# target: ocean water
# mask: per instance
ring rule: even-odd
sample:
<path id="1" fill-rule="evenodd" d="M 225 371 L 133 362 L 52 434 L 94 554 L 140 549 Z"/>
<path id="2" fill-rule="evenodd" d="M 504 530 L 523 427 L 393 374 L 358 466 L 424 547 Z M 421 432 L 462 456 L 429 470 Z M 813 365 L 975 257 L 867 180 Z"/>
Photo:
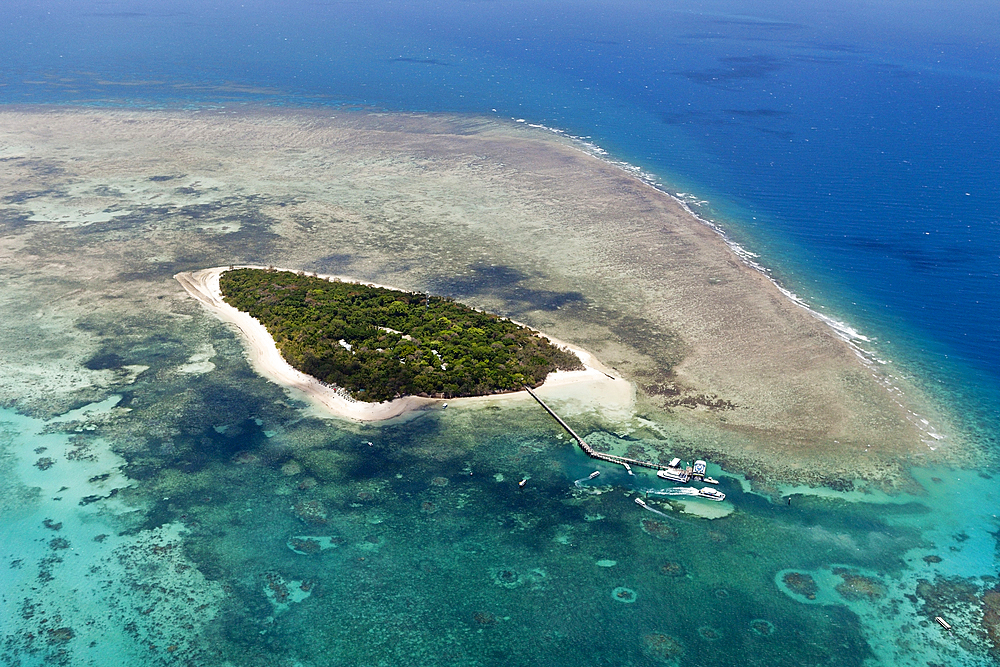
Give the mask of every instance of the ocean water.
<path id="1" fill-rule="evenodd" d="M 164 462 L 130 466 L 133 491 L 79 506 L 83 480 L 101 495 L 113 489 L 121 460 L 68 455 L 88 438 L 12 411 L 4 412 L 3 477 L 26 501 L 4 505 L 0 656 L 12 664 L 110 664 L 109 643 L 129 663 L 254 664 L 756 664 L 990 664 L 985 633 L 971 629 L 990 608 L 981 592 L 996 584 L 997 485 L 989 470 L 917 470 L 925 494 L 882 497 L 788 489 L 797 505 L 781 507 L 747 491 L 733 475 L 722 479 L 733 514 L 717 519 L 643 513 L 625 494 L 649 483 L 604 474 L 600 488 L 571 484 L 590 473 L 589 462 L 552 445 L 550 424 L 498 417 L 475 428 L 444 418 L 384 429 L 337 431 L 321 452 L 302 453 L 321 474 L 306 479 L 282 463 L 319 428 L 280 408 L 258 386 L 234 431 L 194 428 L 214 454 L 187 467 L 189 477 L 149 473 Z M 1000 14 L 991 2 L 797 3 L 627 2 L 115 2 L 10 0 L 0 10 L 0 103 L 199 108 L 238 103 L 485 114 L 565 131 L 638 168 L 753 253 L 784 287 L 867 336 L 870 351 L 916 380 L 956 413 L 967 436 L 994 452 L 1000 425 Z M 392 465 L 376 468 L 358 446 L 375 439 Z M 967 624 L 951 636 L 925 620 L 938 612 Z M 510 479 L 530 476 L 532 496 L 515 494 Z M 142 480 L 171 489 L 151 504 Z M 227 380 L 245 371 L 217 369 Z"/>

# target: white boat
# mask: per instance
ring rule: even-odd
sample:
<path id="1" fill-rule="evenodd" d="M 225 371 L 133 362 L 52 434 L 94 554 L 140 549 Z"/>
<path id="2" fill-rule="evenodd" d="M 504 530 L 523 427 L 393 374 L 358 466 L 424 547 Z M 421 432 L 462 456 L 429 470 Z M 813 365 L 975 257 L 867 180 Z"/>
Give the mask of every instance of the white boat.
<path id="1" fill-rule="evenodd" d="M 641 498 L 637 497 L 635 499 L 635 503 L 640 506 L 643 507 L 647 507 L 647 506 L 646 502 Z"/>
<path id="2" fill-rule="evenodd" d="M 669 467 L 669 468 L 657 471 L 657 476 L 662 479 L 676 482 L 685 483 L 689 481 L 690 477 L 689 473 L 684 469 L 673 467 Z"/>
<path id="3" fill-rule="evenodd" d="M 704 487 L 698 491 L 698 496 L 712 500 L 721 501 L 725 499 L 725 494 L 715 489 L 707 487 Z"/>
<path id="4" fill-rule="evenodd" d="M 594 479 L 600 475 L 600 471 L 595 471 L 589 475 L 588 479 Z"/>
<path id="5" fill-rule="evenodd" d="M 711 477 L 704 477 L 702 481 L 705 483 L 713 484 L 715 485 L 719 484 L 718 480 L 715 479 Z"/>
<path id="6" fill-rule="evenodd" d="M 707 470 L 707 465 L 706 461 L 702 460 L 698 460 L 694 462 L 693 471 L 693 475 L 696 477 L 705 477 Z"/>

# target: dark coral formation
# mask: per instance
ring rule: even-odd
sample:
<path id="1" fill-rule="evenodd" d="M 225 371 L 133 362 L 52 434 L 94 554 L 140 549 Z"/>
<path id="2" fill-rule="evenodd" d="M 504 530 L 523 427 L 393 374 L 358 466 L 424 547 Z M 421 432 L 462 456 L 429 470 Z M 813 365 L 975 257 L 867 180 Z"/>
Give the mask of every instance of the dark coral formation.
<path id="1" fill-rule="evenodd" d="M 678 639 L 674 637 L 661 632 L 655 632 L 642 635 L 642 643 L 643 651 L 651 658 L 662 663 L 673 664 L 677 664 L 683 652 L 683 646 Z"/>
<path id="2" fill-rule="evenodd" d="M 640 520 L 640 528 L 647 534 L 658 539 L 665 540 L 673 540 L 677 538 L 679 533 L 675 528 L 668 523 L 647 518 L 644 518 Z"/>
<path id="3" fill-rule="evenodd" d="M 326 510 L 318 500 L 309 500 L 307 501 L 300 501 L 293 506 L 293 511 L 296 516 L 305 523 L 313 525 L 325 525 L 328 521 L 328 516 Z"/>
<path id="4" fill-rule="evenodd" d="M 289 545 L 293 550 L 303 554 L 309 555 L 317 553 L 321 551 L 321 546 L 318 540 L 306 538 L 294 538 L 294 537 L 289 540 Z"/>
<path id="5" fill-rule="evenodd" d="M 671 577 L 684 577 L 687 573 L 686 569 L 681 563 L 673 561 L 667 561 L 658 568 L 658 572 L 663 575 Z"/>
<path id="6" fill-rule="evenodd" d="M 837 568 L 832 571 L 841 577 L 842 582 L 835 587 L 838 593 L 846 599 L 851 601 L 864 600 L 873 601 L 883 598 L 887 591 L 885 585 L 877 580 L 843 568 Z"/>
<path id="7" fill-rule="evenodd" d="M 983 592 L 980 603 L 983 615 L 982 620 L 982 627 L 985 632 L 990 643 L 991 653 L 996 657 L 1000 657 L 1000 583 L 998 585 Z"/>
<path id="8" fill-rule="evenodd" d="M 785 574 L 782 580 L 789 590 L 810 600 L 814 600 L 818 591 L 818 586 L 812 576 L 806 573 L 790 572 Z"/>

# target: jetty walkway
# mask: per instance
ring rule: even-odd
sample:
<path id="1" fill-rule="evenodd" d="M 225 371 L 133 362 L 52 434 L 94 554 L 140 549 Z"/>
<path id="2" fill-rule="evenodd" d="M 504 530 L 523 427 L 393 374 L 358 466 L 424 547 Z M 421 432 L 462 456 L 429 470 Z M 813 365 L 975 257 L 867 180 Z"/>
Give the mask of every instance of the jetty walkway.
<path id="1" fill-rule="evenodd" d="M 569 434 L 589 457 L 615 464 L 624 465 L 628 470 L 630 466 L 646 467 L 657 470 L 665 470 L 668 466 L 656 463 L 634 459 L 596 451 L 580 436 L 551 408 L 530 388 L 525 384 L 524 388 Z"/>

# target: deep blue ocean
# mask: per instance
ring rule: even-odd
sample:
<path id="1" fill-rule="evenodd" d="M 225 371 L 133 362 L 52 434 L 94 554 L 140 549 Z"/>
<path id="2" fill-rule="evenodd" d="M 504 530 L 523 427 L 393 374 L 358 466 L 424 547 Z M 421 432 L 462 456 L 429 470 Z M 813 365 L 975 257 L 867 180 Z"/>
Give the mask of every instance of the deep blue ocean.
<path id="1" fill-rule="evenodd" d="M 635 165 L 753 254 L 780 284 L 818 310 L 866 335 L 873 355 L 891 361 L 956 413 L 963 430 L 1000 454 L 1000 7 L 995 0 L 834 0 L 830 2 L 705 0 L 576 0 L 308 1 L 300 0 L 5 0 L 0 7 L 0 104 L 198 108 L 237 104 L 480 114 L 555 128 L 605 149 L 611 158 Z M 727 529 L 681 525 L 682 555 L 696 562 L 704 544 L 735 553 L 723 586 L 713 565 L 685 576 L 712 588 L 688 593 L 690 618 L 673 615 L 678 633 L 697 627 L 702 640 L 742 623 L 755 633 L 725 647 L 730 664 L 757 664 L 775 627 L 759 617 L 762 600 L 784 610 L 783 646 L 765 664 L 796 664 L 789 651 L 856 636 L 856 621 L 877 654 L 868 664 L 924 664 L 920 647 L 891 644 L 910 621 L 896 617 L 930 566 L 943 577 L 981 577 L 983 587 L 996 584 L 997 480 L 960 471 L 916 472 L 929 494 L 923 499 L 809 499 L 792 521 L 803 538 L 800 552 L 774 544 L 772 528 L 787 520 L 762 498 L 726 487 L 740 510 Z M 562 556 L 534 565 L 543 549 L 526 541 L 491 549 L 511 548 L 510 572 L 482 556 L 467 556 L 494 579 L 488 591 L 540 591 L 591 566 L 597 551 L 559 571 Z M 427 501 L 388 475 L 384 487 L 413 502 L 385 521 L 401 535 L 466 487 L 434 485 Z M 846 556 L 822 540 L 857 552 L 857 571 L 885 577 L 888 588 L 834 599 L 837 568 Z M 445 580 L 444 558 L 413 561 L 401 546 L 392 575 L 416 577 L 436 591 L 459 585 Z M 821 589 L 818 601 L 783 589 L 769 567 L 794 551 L 785 567 L 812 572 Z M 498 425 L 471 466 L 486 467 L 492 454 L 517 462 L 535 435 L 509 439 Z M 539 656 L 573 634 L 553 619 L 578 604 L 568 596 L 548 618 L 542 601 L 525 602 L 523 612 L 553 625 Z M 45 437 L 62 448 L 44 424 L 11 412 L 0 415 L 27 452 Z M 288 483 L 279 473 L 228 467 L 234 489 Z M 636 623 L 617 615 L 625 605 L 592 613 L 608 624 L 599 640 L 610 646 Z M 350 637 L 323 633 L 311 636 L 287 631 L 287 645 L 353 646 Z M 576 523 L 609 552 L 622 538 L 617 525 Z M 590 656 L 584 636 L 566 664 L 620 664 L 611 650 Z M 554 500 L 546 508 L 557 533 L 578 518 Z M 649 632 L 644 656 L 670 653 L 667 635 Z M 480 632 L 504 626 L 501 612 L 475 611 Z M 382 515 L 350 537 L 371 550 Z M 425 532 L 411 539 L 430 552 L 454 538 Z M 825 641 L 807 635 L 816 605 L 823 605 Z M 649 576 L 658 583 L 685 571 L 670 560 Z M 245 505 L 265 500 L 232 492 L 233 525 Z M 639 510 L 607 494 L 608 517 Z M 773 556 L 761 577 L 737 560 Z M 946 648 L 933 659 L 966 665 L 964 653 Z M 468 582 L 449 610 L 481 593 Z M 844 646 L 857 660 L 807 664 L 861 664 L 866 649 Z M 617 570 L 647 566 L 636 550 Z M 438 437 L 414 427 L 399 440 Z M 287 512 L 281 498 L 267 500 L 276 518 Z M 654 612 L 664 618 L 675 613 L 658 596 Z M 899 575 L 897 547 L 913 554 Z M 641 539 L 670 529 L 643 524 Z M 474 498 L 493 493 L 492 477 L 481 484 Z M 462 664 L 509 664 L 502 656 Z M 549 469 L 553 489 L 570 484 Z M 248 624 L 231 635 L 258 637 Z M 696 608 L 708 598 L 724 612 Z M 869 612 L 865 594 L 884 606 Z M 588 473 L 570 460 L 571 477 Z M 22 529 L 9 522 L 0 526 L 11 535 Z M 282 542 L 274 562 L 290 557 Z M 328 613 L 346 628 L 356 621 Z M 390 664 L 432 664 L 417 658 Z M 445 473 L 428 467 L 428 480 Z M 482 517 L 496 508 L 483 502 Z M 637 591 L 655 587 L 641 579 Z"/>

